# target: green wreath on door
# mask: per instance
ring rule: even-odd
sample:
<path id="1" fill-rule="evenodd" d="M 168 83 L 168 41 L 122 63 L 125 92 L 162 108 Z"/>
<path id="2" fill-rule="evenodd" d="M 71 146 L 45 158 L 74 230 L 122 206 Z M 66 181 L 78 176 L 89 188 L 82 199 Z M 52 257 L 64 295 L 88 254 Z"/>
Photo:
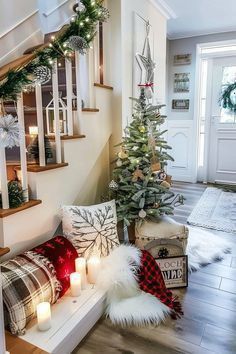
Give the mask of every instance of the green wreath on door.
<path id="1" fill-rule="evenodd" d="M 226 109 L 228 109 L 232 112 L 236 113 L 236 82 L 233 83 L 226 86 L 225 84 L 225 88 L 223 91 L 220 99 L 221 103 L 221 106 Z"/>

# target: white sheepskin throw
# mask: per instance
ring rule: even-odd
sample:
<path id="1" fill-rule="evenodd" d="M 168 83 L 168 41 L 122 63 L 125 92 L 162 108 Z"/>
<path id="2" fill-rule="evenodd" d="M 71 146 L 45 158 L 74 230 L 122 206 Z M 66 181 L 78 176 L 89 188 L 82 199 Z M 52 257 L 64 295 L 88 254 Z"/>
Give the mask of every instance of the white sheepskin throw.
<path id="1" fill-rule="evenodd" d="M 111 320 L 113 324 L 118 324 L 124 326 L 132 326 L 130 325 L 140 326 L 152 324 L 158 324 L 165 319 L 165 317 L 171 313 L 171 309 L 154 296 L 140 290 L 136 277 L 137 269 L 139 268 L 140 264 L 141 251 L 135 247 L 130 245 L 122 245 L 112 251 L 109 256 L 103 259 L 102 268 L 97 281 L 97 286 L 107 293 L 106 302 L 106 314 Z"/>
<path id="2" fill-rule="evenodd" d="M 187 250 L 189 271 L 198 270 L 201 266 L 206 265 L 223 258 L 225 253 L 230 253 L 231 244 L 222 237 L 205 230 L 198 228 L 188 226 L 189 230 L 189 234 Z"/>

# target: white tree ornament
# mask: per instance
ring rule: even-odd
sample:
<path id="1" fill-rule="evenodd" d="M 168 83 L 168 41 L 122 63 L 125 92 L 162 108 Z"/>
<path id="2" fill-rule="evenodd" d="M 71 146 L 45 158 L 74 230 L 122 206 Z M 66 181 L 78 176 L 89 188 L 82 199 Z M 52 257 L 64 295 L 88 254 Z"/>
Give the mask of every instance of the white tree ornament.
<path id="1" fill-rule="evenodd" d="M 20 138 L 20 132 L 19 125 L 17 119 L 17 117 L 14 117 L 10 114 L 0 117 L 0 147 L 4 148 L 9 147 L 7 148 L 11 148 L 15 146 L 19 146 Z"/>

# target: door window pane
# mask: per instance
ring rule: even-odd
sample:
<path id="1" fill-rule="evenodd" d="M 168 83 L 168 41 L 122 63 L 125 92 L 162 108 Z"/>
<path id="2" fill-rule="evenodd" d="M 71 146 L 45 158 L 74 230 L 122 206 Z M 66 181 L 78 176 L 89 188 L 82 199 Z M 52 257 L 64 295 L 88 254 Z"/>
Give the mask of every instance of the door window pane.
<path id="1" fill-rule="evenodd" d="M 222 90 L 224 90 L 226 85 L 234 83 L 236 80 L 236 66 L 227 66 L 223 68 L 222 85 Z M 235 123 L 236 121 L 236 117 L 235 113 L 229 110 L 230 109 L 221 108 L 220 124 L 221 123 Z"/>

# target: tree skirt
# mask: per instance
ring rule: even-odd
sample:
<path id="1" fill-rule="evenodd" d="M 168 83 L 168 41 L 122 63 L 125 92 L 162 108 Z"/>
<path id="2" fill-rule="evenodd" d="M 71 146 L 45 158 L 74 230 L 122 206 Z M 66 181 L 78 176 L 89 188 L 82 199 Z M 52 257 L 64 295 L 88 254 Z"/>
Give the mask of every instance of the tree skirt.
<path id="1" fill-rule="evenodd" d="M 218 230 L 227 232 L 232 233 L 236 232 L 236 193 L 225 192 L 220 189 L 216 188 L 207 188 L 189 217 L 187 221 L 189 224 L 206 228 Z"/>

